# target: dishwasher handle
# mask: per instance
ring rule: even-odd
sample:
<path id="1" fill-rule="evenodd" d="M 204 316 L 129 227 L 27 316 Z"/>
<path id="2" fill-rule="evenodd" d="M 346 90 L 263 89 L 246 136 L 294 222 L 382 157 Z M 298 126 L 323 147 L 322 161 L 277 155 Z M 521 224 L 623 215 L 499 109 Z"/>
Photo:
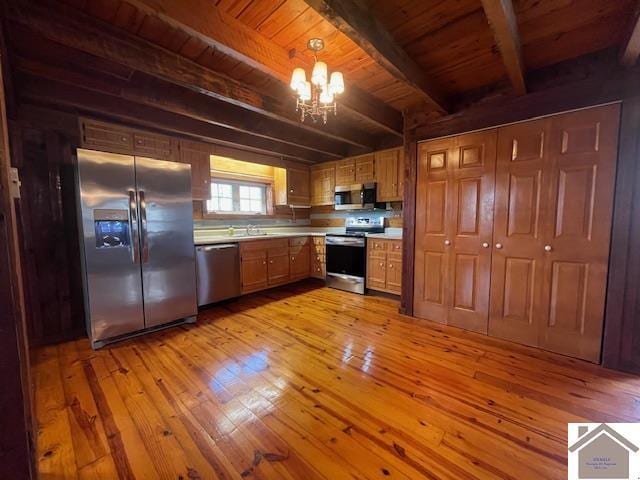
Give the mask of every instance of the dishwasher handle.
<path id="1" fill-rule="evenodd" d="M 238 248 L 238 244 L 233 243 L 235 244 L 223 244 L 217 245 L 201 246 L 197 247 L 197 250 L 200 251 L 206 252 L 220 250 L 234 248 Z"/>

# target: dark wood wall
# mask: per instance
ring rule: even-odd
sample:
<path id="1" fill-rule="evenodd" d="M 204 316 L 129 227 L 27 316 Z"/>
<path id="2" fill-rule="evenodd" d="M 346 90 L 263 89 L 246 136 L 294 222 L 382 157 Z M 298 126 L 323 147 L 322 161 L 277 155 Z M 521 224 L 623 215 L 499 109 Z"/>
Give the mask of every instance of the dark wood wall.
<path id="1" fill-rule="evenodd" d="M 610 368 L 640 373 L 640 97 L 623 102 L 620 131 L 615 200 L 605 321 L 605 332 L 603 344 L 603 365 Z"/>
<path id="2" fill-rule="evenodd" d="M 18 209 L 19 227 L 25 291 L 25 305 L 28 322 L 29 337 L 33 345 L 55 342 L 84 335 L 84 311 L 77 226 L 72 153 L 78 142 L 77 120 L 75 116 L 60 115 L 42 110 L 21 108 L 18 119 L 11 122 L 12 163 L 20 171 L 22 186 Z"/>

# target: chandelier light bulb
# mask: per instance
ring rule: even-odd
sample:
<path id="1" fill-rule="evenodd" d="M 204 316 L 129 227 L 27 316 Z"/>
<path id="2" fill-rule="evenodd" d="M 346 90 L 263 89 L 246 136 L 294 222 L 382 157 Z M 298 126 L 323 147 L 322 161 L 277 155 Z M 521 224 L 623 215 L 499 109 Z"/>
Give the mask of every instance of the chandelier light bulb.
<path id="1" fill-rule="evenodd" d="M 343 93 L 345 89 L 344 86 L 344 80 L 342 72 L 333 72 L 330 78 L 329 89 L 330 93 L 334 95 Z"/>
<path id="2" fill-rule="evenodd" d="M 333 95 L 329 90 L 328 86 L 324 85 L 320 94 L 319 99 L 321 103 L 328 104 L 333 103 L 334 99 Z"/>
<path id="3" fill-rule="evenodd" d="M 321 61 L 317 61 L 314 66 L 312 73 L 311 80 L 314 85 L 319 86 L 326 84 L 328 80 L 328 71 L 327 64 Z"/>
<path id="4" fill-rule="evenodd" d="M 293 90 L 299 91 L 304 85 L 306 81 L 306 76 L 305 72 L 303 68 L 298 67 L 294 69 L 292 75 L 290 85 Z"/>
<path id="5" fill-rule="evenodd" d="M 299 96 L 300 100 L 304 101 L 308 101 L 311 100 L 312 96 L 311 89 L 311 84 L 309 81 L 305 81 L 301 86 L 298 91 Z"/>

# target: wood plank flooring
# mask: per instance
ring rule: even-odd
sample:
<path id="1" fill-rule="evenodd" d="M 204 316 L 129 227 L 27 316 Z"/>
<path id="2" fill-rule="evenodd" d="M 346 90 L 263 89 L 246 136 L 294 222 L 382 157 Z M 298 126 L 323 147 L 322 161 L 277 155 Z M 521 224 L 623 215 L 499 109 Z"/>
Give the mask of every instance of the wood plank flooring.
<path id="1" fill-rule="evenodd" d="M 350 294 L 305 282 L 246 297 L 202 312 L 196 325 L 167 330 L 93 352 L 86 339 L 38 350 L 35 363 L 39 468 L 42 479 L 131 479 L 385 479 L 566 479 L 567 422 L 640 421 L 640 379 L 571 359 L 397 314 L 398 303 L 391 299 Z"/>

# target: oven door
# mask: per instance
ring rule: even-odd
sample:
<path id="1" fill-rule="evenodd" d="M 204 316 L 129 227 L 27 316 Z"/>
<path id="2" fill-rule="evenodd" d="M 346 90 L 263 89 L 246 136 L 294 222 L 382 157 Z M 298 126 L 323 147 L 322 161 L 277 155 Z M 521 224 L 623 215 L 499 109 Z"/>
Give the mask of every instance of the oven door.
<path id="1" fill-rule="evenodd" d="M 366 262 L 366 253 L 365 242 L 363 238 L 357 238 L 341 237 L 338 241 L 327 237 L 326 246 L 326 281 L 328 286 L 357 293 L 364 294 Z"/>

